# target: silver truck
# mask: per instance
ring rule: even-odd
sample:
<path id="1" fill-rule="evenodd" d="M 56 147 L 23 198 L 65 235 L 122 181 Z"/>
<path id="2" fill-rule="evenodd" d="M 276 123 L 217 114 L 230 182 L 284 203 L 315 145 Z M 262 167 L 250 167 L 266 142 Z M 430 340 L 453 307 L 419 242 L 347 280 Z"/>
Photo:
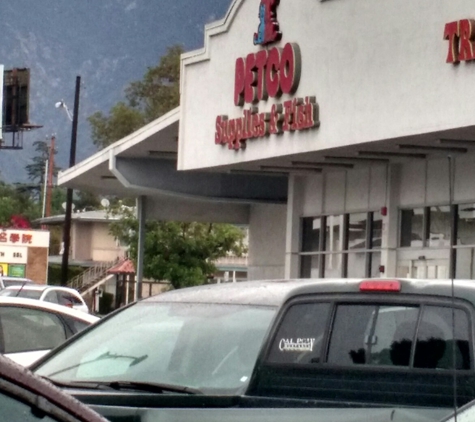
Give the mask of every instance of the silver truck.
<path id="1" fill-rule="evenodd" d="M 475 398 L 474 338 L 475 316 L 475 283 L 467 281 L 383 280 L 341 279 L 252 282 L 202 286 L 168 292 L 136 303 L 109 316 L 64 344 L 33 366 L 33 371 L 61 387 L 112 421 L 270 421 L 309 420 L 356 421 L 439 420 Z"/>

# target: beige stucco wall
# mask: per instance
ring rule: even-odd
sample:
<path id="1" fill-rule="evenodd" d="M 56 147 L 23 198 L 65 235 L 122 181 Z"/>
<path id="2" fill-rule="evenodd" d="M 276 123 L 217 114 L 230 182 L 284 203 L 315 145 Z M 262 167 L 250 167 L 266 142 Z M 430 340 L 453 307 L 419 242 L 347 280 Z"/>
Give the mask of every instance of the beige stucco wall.
<path id="1" fill-rule="evenodd" d="M 71 255 L 72 259 L 83 261 L 93 261 L 100 262 L 113 261 L 119 257 L 123 257 L 126 249 L 119 244 L 109 232 L 109 222 L 81 222 L 73 221 L 72 226 Z"/>

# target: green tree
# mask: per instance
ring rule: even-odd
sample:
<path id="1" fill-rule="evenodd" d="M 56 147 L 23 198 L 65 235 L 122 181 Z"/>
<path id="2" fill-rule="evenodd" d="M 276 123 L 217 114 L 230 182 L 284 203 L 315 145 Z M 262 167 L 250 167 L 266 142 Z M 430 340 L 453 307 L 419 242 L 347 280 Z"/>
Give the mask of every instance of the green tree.
<path id="1" fill-rule="evenodd" d="M 64 214 L 65 212 L 63 205 L 66 201 L 66 189 L 61 187 L 55 186 L 52 191 L 51 206 L 51 215 L 57 215 Z"/>
<path id="2" fill-rule="evenodd" d="M 24 216 L 27 220 L 32 221 L 40 216 L 39 204 L 33 200 L 29 194 L 21 190 L 21 187 L 16 187 L 0 181 L 0 226 L 9 226 L 13 216 Z"/>
<path id="3" fill-rule="evenodd" d="M 96 210 L 101 208 L 101 204 L 100 202 L 101 198 L 98 195 L 91 192 L 83 191 L 78 191 L 74 200 L 75 206 L 77 210 L 88 211 Z"/>
<path id="4" fill-rule="evenodd" d="M 25 167 L 28 175 L 28 179 L 41 185 L 44 183 L 45 167 L 46 163 L 50 156 L 50 146 L 48 142 L 44 141 L 36 141 L 32 144 L 35 148 L 36 155 L 32 158 L 32 162 Z M 56 176 L 60 168 L 56 166 L 53 169 L 53 175 Z M 56 148 L 54 151 L 54 155 L 58 154 Z"/>
<path id="5" fill-rule="evenodd" d="M 167 53 L 161 58 L 157 66 L 148 69 L 142 80 L 131 83 L 125 91 L 127 102 L 120 102 L 113 106 L 107 116 L 99 111 L 88 118 L 92 132 L 91 136 L 94 143 L 100 150 L 135 131 L 144 125 L 161 116 L 179 105 L 180 56 L 183 52 L 183 48 L 178 45 L 167 48 Z"/>
<path id="6" fill-rule="evenodd" d="M 174 288 L 179 288 L 202 284 L 217 271 L 213 261 L 232 253 L 238 257 L 247 250 L 244 244 L 245 233 L 236 226 L 225 224 L 211 224 L 146 221 L 146 231 L 144 265 L 144 276 L 156 280 L 168 280 Z M 138 232 L 138 223 L 130 208 L 122 212 L 122 218 L 118 221 L 110 224 L 110 232 L 123 243 L 130 246 L 129 253 L 131 258 L 136 262 L 137 258 Z"/>
<path id="7" fill-rule="evenodd" d="M 102 149 L 133 132 L 143 126 L 145 122 L 142 112 L 129 106 L 121 102 L 112 107 L 108 117 L 101 112 L 97 112 L 88 118 L 92 131 L 91 136 L 94 144 L 98 149 Z"/>
<path id="8" fill-rule="evenodd" d="M 144 275 L 155 280 L 167 280 L 176 288 L 204 283 L 216 270 L 213 261 L 232 252 L 239 256 L 245 249 L 243 243 L 244 235 L 242 230 L 231 225 L 148 221 L 146 227 Z M 124 137 L 179 105 L 180 56 L 184 50 L 179 46 L 171 46 L 160 60 L 157 66 L 148 69 L 142 80 L 131 83 L 126 90 L 126 102 L 121 102 L 112 107 L 108 115 L 98 112 L 89 117 L 94 144 L 99 148 L 104 148 Z M 123 243 L 129 245 L 131 258 L 137 260 L 138 224 L 132 213 L 133 207 L 124 207 L 131 202 L 111 200 L 111 207 L 115 210 L 120 210 L 121 220 L 111 224 L 111 233 Z"/>
<path id="9" fill-rule="evenodd" d="M 34 200 L 42 203 L 43 192 L 45 180 L 45 173 L 47 161 L 50 159 L 50 145 L 48 141 L 35 141 L 33 144 L 36 154 L 25 168 L 29 179 L 33 183 L 27 184 L 22 184 L 19 189 L 31 195 Z M 54 165 L 53 170 L 53 177 L 56 177 L 60 168 Z M 55 149 L 53 154 L 57 155 L 57 150 Z"/>

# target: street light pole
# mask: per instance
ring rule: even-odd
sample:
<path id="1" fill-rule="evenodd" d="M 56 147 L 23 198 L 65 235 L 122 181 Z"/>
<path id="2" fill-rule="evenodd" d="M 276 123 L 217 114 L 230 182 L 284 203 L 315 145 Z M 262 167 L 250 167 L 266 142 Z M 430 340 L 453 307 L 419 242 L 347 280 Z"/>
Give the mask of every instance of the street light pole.
<path id="1" fill-rule="evenodd" d="M 61 273 L 61 285 L 67 285 L 68 279 L 69 252 L 70 246 L 70 236 L 73 198 L 73 189 L 69 188 L 67 190 L 66 205 L 63 238 L 63 249 Z M 77 130 L 78 123 L 79 101 L 81 77 L 77 75 L 76 80 L 75 96 L 72 123 L 69 168 L 75 165 L 76 152 Z"/>

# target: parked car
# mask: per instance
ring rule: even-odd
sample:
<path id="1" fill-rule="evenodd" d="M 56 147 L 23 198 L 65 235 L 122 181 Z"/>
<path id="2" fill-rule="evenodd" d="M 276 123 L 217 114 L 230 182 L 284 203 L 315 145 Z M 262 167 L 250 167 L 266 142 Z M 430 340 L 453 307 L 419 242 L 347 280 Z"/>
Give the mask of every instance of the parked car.
<path id="1" fill-rule="evenodd" d="M 217 421 L 235 420 L 278 421 L 298 420 L 335 421 L 438 420 L 451 412 L 455 403 L 460 406 L 475 398 L 474 336 L 475 314 L 475 284 L 471 281 L 447 281 L 338 279 L 237 283 L 189 288 L 165 293 L 139 302 L 117 312 L 59 347 L 32 367 L 35 372 L 51 380 L 108 418 L 118 414 L 129 418 L 141 411 L 146 420 Z M 458 392 L 454 398 L 454 381 Z"/>
<path id="2" fill-rule="evenodd" d="M 10 286 L 20 286 L 28 284 L 34 284 L 34 281 L 31 280 L 27 278 L 16 277 L 6 276 L 0 276 L 0 290 L 2 290 Z"/>
<path id="3" fill-rule="evenodd" d="M 0 296 L 13 297 L 20 297 L 38 300 L 61 305 L 88 313 L 89 309 L 83 298 L 75 289 L 64 287 L 46 285 L 28 284 L 17 286 L 11 286 L 0 291 Z"/>
<path id="4" fill-rule="evenodd" d="M 28 366 L 73 335 L 100 319 L 95 316 L 54 304 L 30 299 L 7 297 L 0 297 L 0 353 L 23 365 Z"/>
<path id="5" fill-rule="evenodd" d="M 9 360 L 0 356 L 0 420 L 11 422 L 108 422 L 99 415 L 70 396 L 39 377 L 35 376 L 29 371 Z"/>

